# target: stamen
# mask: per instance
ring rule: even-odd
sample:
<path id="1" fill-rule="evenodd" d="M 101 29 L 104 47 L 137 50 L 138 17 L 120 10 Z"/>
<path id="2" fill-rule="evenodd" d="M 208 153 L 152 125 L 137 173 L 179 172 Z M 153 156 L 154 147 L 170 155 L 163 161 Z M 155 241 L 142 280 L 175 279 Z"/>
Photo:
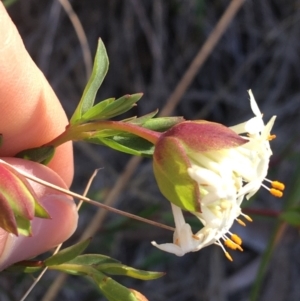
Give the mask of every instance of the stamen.
<path id="1" fill-rule="evenodd" d="M 278 197 L 279 197 L 279 198 L 283 196 L 283 192 L 277 189 L 273 188 L 271 188 L 271 189 L 266 186 L 263 184 L 261 184 L 261 186 L 268 190 L 273 196 Z"/>
<path id="2" fill-rule="evenodd" d="M 229 253 L 227 252 L 225 252 L 225 256 L 226 256 L 228 260 L 233 261 L 233 260 Z"/>
<path id="3" fill-rule="evenodd" d="M 232 257 L 230 255 L 225 249 L 221 242 L 219 240 L 216 242 L 215 243 L 221 247 L 225 255 L 228 260 L 233 261 Z"/>
<path id="4" fill-rule="evenodd" d="M 276 137 L 276 135 L 272 134 L 273 135 L 269 135 L 267 138 L 267 140 L 272 141 L 270 140 L 274 140 Z"/>
<path id="5" fill-rule="evenodd" d="M 240 225 L 245 226 L 247 225 L 240 219 L 236 219 L 236 220 Z"/>
<path id="6" fill-rule="evenodd" d="M 272 184 L 271 185 L 271 186 L 276 189 L 283 191 L 285 189 L 285 185 L 281 182 L 277 181 L 272 181 L 266 178 L 264 180 Z"/>
<path id="7" fill-rule="evenodd" d="M 243 213 L 240 213 L 240 215 L 241 215 L 250 222 L 253 222 L 252 218 L 249 216 Z"/>
<path id="8" fill-rule="evenodd" d="M 197 236 L 193 234 L 192 237 L 197 240 L 199 240 L 201 239 Z"/>

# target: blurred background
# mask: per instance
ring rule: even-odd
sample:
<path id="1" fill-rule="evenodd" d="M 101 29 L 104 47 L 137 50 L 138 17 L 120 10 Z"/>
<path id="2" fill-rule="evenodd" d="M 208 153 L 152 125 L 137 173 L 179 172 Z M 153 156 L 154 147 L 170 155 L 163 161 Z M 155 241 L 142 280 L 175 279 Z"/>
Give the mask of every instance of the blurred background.
<path id="1" fill-rule="evenodd" d="M 299 154 L 300 104 L 300 0 L 266 0 L 262 1 L 245 1 L 202 67 L 198 68 L 195 76 L 171 114 L 191 119 L 205 119 L 231 126 L 252 117 L 247 90 L 251 88 L 267 122 L 272 115 L 278 116 L 272 133 L 278 137 L 270 143 L 274 154 L 271 159 L 269 177 L 284 182 L 287 188 L 283 198 L 277 200 L 262 189 L 247 203 L 244 211 L 255 220 L 244 228 L 236 224 L 231 231 L 242 236 L 244 253 L 231 252 L 234 262 L 228 262 L 219 246 L 210 246 L 196 253 L 188 254 L 181 258 L 164 253 L 151 246 L 150 241 L 165 242 L 173 240 L 171 232 L 101 211 L 86 204 L 81 210 L 78 230 L 67 245 L 78 240 L 87 228 L 93 235 L 93 240 L 87 252 L 109 255 L 134 268 L 167 272 L 165 276 L 157 280 L 144 282 L 123 277 L 114 277 L 122 284 L 139 291 L 152 301 L 219 301 L 224 300 L 243 301 L 249 300 L 300 301 L 300 269 L 299 212 L 300 158 Z M 18 28 L 30 55 L 43 72 L 60 99 L 69 117 L 76 108 L 90 72 L 89 55 L 94 56 L 98 37 L 102 38 L 106 46 L 110 62 L 109 72 L 98 94 L 97 100 L 139 92 L 144 92 L 143 98 L 130 113 L 121 117 L 139 116 L 164 107 L 193 60 L 230 4 L 230 0 L 142 0 L 109 0 L 64 1 L 52 0 L 19 0 L 6 2 L 9 13 Z M 90 197 L 113 206 L 173 226 L 169 204 L 160 193 L 154 180 L 151 159 L 132 160 L 129 155 L 118 153 L 104 147 L 75 143 L 75 175 L 72 190 L 81 194 L 95 168 L 101 168 L 89 192 Z M 104 300 L 94 284 L 84 279 L 69 276 L 62 280 L 57 272 L 47 272 L 27 300 Z M 33 280 L 29 275 L 2 275 L 0 283 L 0 300 L 19 300 Z M 279 213 L 291 211 L 295 214 L 285 223 Z M 187 216 L 197 230 L 199 226 L 192 217 Z M 61 285 L 58 289 L 50 285 L 56 281 Z"/>

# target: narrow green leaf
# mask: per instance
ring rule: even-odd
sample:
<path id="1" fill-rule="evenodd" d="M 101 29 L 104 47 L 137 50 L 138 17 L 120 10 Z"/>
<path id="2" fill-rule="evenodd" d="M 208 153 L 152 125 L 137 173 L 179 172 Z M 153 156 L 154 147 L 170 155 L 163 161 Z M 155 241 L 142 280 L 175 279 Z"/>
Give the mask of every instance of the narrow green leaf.
<path id="1" fill-rule="evenodd" d="M 105 120 L 122 114 L 126 112 L 132 108 L 138 100 L 142 97 L 143 93 L 136 93 L 138 94 L 126 95 L 125 95 L 115 101 L 107 102 L 104 105 L 102 101 L 96 105 L 88 110 L 82 117 L 82 120 L 86 121 L 99 120 Z"/>
<path id="2" fill-rule="evenodd" d="M 92 279 L 96 282 L 103 294 L 109 301 L 138 301 L 138 300 L 130 290 L 124 286 L 123 286 L 111 278 L 98 271 L 94 270 L 96 271 L 91 275 Z"/>
<path id="3" fill-rule="evenodd" d="M 84 113 L 81 119 L 81 121 L 84 121 L 97 120 L 102 118 L 97 118 L 97 116 L 101 116 L 101 112 L 105 110 L 109 105 L 115 101 L 115 98 L 110 98 L 100 102 L 94 106 L 89 109 L 86 113 Z"/>
<path id="4" fill-rule="evenodd" d="M 138 117 L 134 117 L 128 118 L 124 120 L 121 121 L 126 122 L 132 123 L 138 125 L 142 125 L 148 120 L 152 118 L 157 115 L 158 111 L 158 109 L 156 109 L 156 110 L 152 112 L 137 118 Z"/>
<path id="5" fill-rule="evenodd" d="M 138 124 L 139 124 L 148 129 L 150 129 L 156 131 L 163 132 L 167 130 L 177 124 L 184 121 L 185 120 L 181 117 L 160 117 L 158 118 L 153 118 L 146 120 L 141 124 L 139 123 L 140 119 L 138 117 L 137 119 L 132 121 L 131 123 Z M 143 119 L 140 121 L 144 121 Z"/>
<path id="6" fill-rule="evenodd" d="M 119 263 L 119 261 L 112 258 L 111 257 L 99 254 L 83 254 L 85 255 L 80 255 L 73 259 L 67 262 L 69 263 L 67 264 L 89 265 L 94 265 L 112 263 Z"/>
<path id="7" fill-rule="evenodd" d="M 15 216 L 15 217 L 17 224 L 17 230 L 19 235 L 27 236 L 31 236 L 32 235 L 31 228 L 31 221 L 27 219 L 20 216 Z"/>
<path id="8" fill-rule="evenodd" d="M 83 241 L 64 249 L 58 253 L 46 259 L 44 262 L 46 266 L 60 265 L 73 259 L 77 256 L 82 253 L 85 248 L 87 247 L 91 240 L 92 239 L 88 239 L 84 241 Z"/>
<path id="9" fill-rule="evenodd" d="M 34 148 L 25 150 L 18 153 L 15 157 L 40 163 L 46 165 L 50 162 L 53 157 L 55 152 L 55 148 L 52 146 L 41 146 L 43 147 Z"/>
<path id="10" fill-rule="evenodd" d="M 135 269 L 131 267 L 118 263 L 106 263 L 108 264 L 103 264 L 97 265 L 96 269 L 102 272 L 112 275 L 125 275 L 134 278 L 142 280 L 151 280 L 159 278 L 165 275 L 165 273 L 159 272 L 154 272 Z"/>
<path id="11" fill-rule="evenodd" d="M 51 219 L 51 217 L 44 207 L 39 203 L 36 201 L 35 200 L 34 215 L 36 217 L 48 219 Z"/>
<path id="12" fill-rule="evenodd" d="M 113 138 L 91 137 L 91 138 L 85 140 L 85 141 L 98 144 L 104 145 L 121 152 L 137 156 L 145 156 L 150 157 L 153 153 L 153 145 L 143 139 L 134 136 L 130 138 L 124 138 L 120 136 L 116 136 Z"/>
<path id="13" fill-rule="evenodd" d="M 5 269 L 5 271 L 12 272 L 17 272 L 30 273 L 34 273 L 41 270 L 44 267 L 42 266 L 24 266 L 26 265 L 16 263 L 16 264 L 13 265 Z"/>
<path id="14" fill-rule="evenodd" d="M 103 42 L 100 38 L 98 41 L 98 45 L 94 61 L 93 70 L 90 78 L 84 90 L 83 94 L 79 103 L 70 121 L 70 124 L 74 124 L 79 123 L 83 115 L 93 106 L 97 92 L 101 85 L 106 75 L 108 70 L 109 62 L 106 50 Z"/>

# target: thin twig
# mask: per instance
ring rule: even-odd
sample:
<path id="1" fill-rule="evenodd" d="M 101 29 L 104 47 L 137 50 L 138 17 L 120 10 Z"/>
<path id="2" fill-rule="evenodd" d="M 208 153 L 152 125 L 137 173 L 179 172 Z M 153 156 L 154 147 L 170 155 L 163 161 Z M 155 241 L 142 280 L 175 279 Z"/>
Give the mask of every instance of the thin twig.
<path id="1" fill-rule="evenodd" d="M 141 217 L 109 206 L 105 204 L 95 201 L 76 193 L 53 184 L 38 178 L 27 173 L 17 168 L 15 168 L 18 172 L 19 173 L 28 179 L 47 187 L 63 193 L 72 197 L 83 201 L 106 210 L 117 214 L 149 224 L 172 231 L 175 231 L 175 228 Z"/>

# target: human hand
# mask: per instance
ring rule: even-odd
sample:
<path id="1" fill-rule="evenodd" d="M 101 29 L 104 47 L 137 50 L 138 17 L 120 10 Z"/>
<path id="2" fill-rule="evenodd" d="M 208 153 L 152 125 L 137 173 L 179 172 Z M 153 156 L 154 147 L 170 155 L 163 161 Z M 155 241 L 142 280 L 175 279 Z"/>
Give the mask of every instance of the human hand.
<path id="1" fill-rule="evenodd" d="M 71 143 L 67 143 L 57 148 L 54 157 L 47 167 L 33 162 L 12 158 L 16 154 L 22 150 L 40 146 L 50 141 L 62 132 L 68 123 L 66 116 L 55 94 L 42 73 L 32 60 L 26 50 L 15 26 L 12 22 L 1 2 L 0 3 L 0 127 L 0 132 L 3 136 L 3 144 L 0 148 L 0 155 L 3 160 L 40 178 L 57 185 L 66 188 L 71 184 L 73 176 L 73 160 Z M 63 194 L 35 183 L 30 182 L 36 193 L 40 202 L 47 210 L 51 216 L 51 220 L 36 218 L 32 222 L 33 237 L 16 237 L 0 228 L 0 270 L 14 263 L 40 254 L 66 240 L 76 229 L 78 216 L 73 200 Z"/>

